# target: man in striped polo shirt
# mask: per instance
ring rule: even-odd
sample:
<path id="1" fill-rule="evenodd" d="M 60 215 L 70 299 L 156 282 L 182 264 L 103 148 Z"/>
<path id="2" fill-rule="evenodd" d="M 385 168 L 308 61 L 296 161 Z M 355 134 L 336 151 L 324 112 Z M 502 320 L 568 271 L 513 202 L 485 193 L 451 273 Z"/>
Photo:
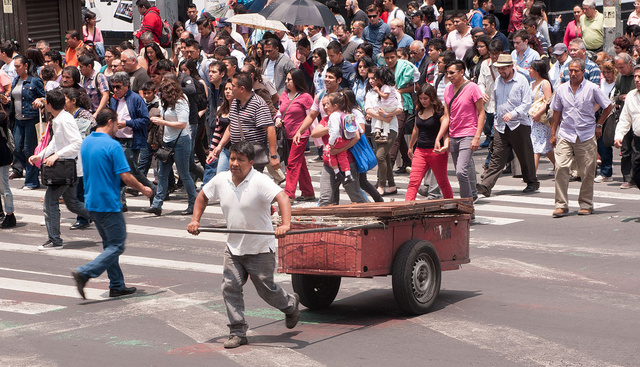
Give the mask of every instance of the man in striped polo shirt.
<path id="1" fill-rule="evenodd" d="M 232 83 L 233 94 L 235 99 L 232 103 L 229 116 L 230 122 L 229 127 L 225 132 L 220 142 L 213 152 L 214 156 L 217 158 L 221 150 L 229 141 L 233 144 L 243 140 L 254 144 L 254 148 L 258 143 L 266 146 L 264 150 L 261 154 L 269 154 L 269 164 L 276 170 L 280 169 L 280 162 L 277 153 L 277 143 L 275 127 L 268 107 L 264 100 L 253 92 L 252 88 L 253 84 L 251 76 L 247 73 L 242 72 L 233 76 Z M 266 164 L 259 164 L 260 160 L 259 153 L 257 149 L 253 167 L 260 171 L 265 168 Z"/>

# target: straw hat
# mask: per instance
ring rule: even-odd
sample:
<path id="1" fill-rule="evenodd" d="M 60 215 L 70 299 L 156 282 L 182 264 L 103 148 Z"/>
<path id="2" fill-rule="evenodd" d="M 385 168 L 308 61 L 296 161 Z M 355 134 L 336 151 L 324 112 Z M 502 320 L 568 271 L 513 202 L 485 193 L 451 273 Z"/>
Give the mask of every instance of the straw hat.
<path id="1" fill-rule="evenodd" d="M 508 54 L 501 54 L 498 59 L 495 63 L 494 65 L 497 67 L 502 67 L 509 66 L 513 65 L 513 61 L 510 55 Z"/>

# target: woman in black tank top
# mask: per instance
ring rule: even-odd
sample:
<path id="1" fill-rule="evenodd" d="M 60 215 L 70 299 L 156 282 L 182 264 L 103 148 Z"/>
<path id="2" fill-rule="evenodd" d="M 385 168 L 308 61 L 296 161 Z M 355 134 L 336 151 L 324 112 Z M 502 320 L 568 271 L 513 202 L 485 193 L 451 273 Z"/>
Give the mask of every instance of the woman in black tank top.
<path id="1" fill-rule="evenodd" d="M 415 124 L 409 145 L 409 156 L 412 160 L 411 171 L 405 201 L 411 201 L 415 200 L 418 189 L 422 180 L 429 169 L 431 169 L 442 192 L 444 198 L 453 198 L 453 193 L 447 175 L 449 136 L 448 131 L 449 120 L 443 117 L 444 109 L 437 95 L 436 89 L 426 82 L 420 89 L 417 95 Z"/>

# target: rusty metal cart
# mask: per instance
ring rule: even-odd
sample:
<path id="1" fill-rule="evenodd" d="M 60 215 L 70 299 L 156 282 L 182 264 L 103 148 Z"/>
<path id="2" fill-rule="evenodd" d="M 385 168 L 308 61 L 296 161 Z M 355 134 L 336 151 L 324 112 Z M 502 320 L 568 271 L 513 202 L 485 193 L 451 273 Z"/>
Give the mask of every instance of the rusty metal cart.
<path id="1" fill-rule="evenodd" d="M 292 232 L 278 242 L 279 272 L 291 274 L 294 291 L 299 294 L 301 303 L 310 309 L 320 309 L 328 307 L 334 300 L 338 292 L 342 277 L 368 278 L 391 275 L 394 297 L 402 310 L 410 314 L 422 314 L 428 312 L 433 305 L 439 293 L 441 280 L 441 271 L 458 269 L 463 264 L 469 263 L 469 231 L 473 205 L 471 199 L 445 199 L 425 201 L 378 203 L 370 203 L 294 209 L 292 213 Z"/>

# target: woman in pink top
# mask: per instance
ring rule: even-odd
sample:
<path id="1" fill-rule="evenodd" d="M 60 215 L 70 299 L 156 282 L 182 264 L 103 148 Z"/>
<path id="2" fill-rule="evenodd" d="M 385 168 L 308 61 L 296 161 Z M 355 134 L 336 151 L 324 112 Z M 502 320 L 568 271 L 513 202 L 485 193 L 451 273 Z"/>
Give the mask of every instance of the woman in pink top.
<path id="1" fill-rule="evenodd" d="M 568 48 L 570 41 L 576 38 L 581 38 L 581 30 L 579 26 L 580 22 L 579 20 L 583 13 L 582 9 L 580 5 L 575 5 L 573 9 L 574 20 L 568 23 L 566 29 L 563 42 Z"/>
<path id="2" fill-rule="evenodd" d="M 91 11 L 87 11 L 84 18 L 85 24 L 83 27 L 83 42 L 91 41 L 95 44 L 96 51 L 101 58 L 104 57 L 105 48 L 104 47 L 104 40 L 100 29 L 96 26 L 97 18 L 96 14 Z"/>
<path id="3" fill-rule="evenodd" d="M 302 135 L 300 141 L 297 145 L 292 142 L 294 136 L 307 115 L 313 103 L 313 97 L 309 94 L 303 71 L 299 69 L 293 69 L 288 72 L 285 80 L 286 84 L 286 92 L 281 94 L 279 101 L 279 110 L 280 116 L 276 118 L 275 126 L 279 127 L 283 126 L 288 144 L 289 152 L 286 174 L 286 179 L 285 192 L 291 200 L 302 201 L 316 201 L 315 195 L 304 154 L 309 137 L 309 132 L 307 129 Z M 299 181 L 302 196 L 295 197 L 295 192 Z"/>
<path id="4" fill-rule="evenodd" d="M 444 118 L 449 120 L 449 134 L 450 138 L 449 147 L 459 183 L 461 198 L 477 198 L 475 165 L 473 159 L 473 152 L 479 148 L 479 140 L 483 130 L 485 115 L 481 89 L 475 83 L 464 80 L 465 64 L 460 60 L 455 60 L 447 66 L 447 73 L 452 83 L 445 88 L 444 98 L 445 104 L 445 113 Z"/>

